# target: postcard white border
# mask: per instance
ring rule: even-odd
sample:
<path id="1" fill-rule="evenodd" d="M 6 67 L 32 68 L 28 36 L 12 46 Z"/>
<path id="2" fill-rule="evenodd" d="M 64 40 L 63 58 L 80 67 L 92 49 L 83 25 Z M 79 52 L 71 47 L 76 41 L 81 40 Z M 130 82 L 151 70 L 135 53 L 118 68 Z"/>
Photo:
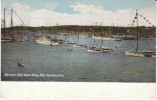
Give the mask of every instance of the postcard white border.
<path id="1" fill-rule="evenodd" d="M 111 82 L 1 82 L 0 85 L 0 90 L 1 98 L 4 99 L 10 98 L 13 99 L 51 99 L 49 98 L 56 99 L 75 99 L 73 98 L 82 99 L 155 99 L 156 97 L 156 83 L 127 83 L 115 82 L 117 83 Z M 157 10 L 157 5 L 156 8 Z M 156 22 L 157 24 L 157 19 Z"/>
<path id="2" fill-rule="evenodd" d="M 1 96 L 2 98 L 23 99 L 45 99 L 49 98 L 56 99 L 75 99 L 73 98 L 82 99 L 155 99 L 156 97 L 156 90 L 155 92 L 156 84 L 154 83 L 114 83 L 108 82 L 110 83 L 102 82 L 1 82 L 1 88 L 2 92 Z"/>

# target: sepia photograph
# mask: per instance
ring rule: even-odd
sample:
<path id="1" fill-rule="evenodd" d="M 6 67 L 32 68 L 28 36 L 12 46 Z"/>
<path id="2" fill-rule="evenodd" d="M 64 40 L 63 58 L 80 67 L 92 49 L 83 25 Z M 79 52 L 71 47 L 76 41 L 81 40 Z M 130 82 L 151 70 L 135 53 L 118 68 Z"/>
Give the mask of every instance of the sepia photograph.
<path id="1" fill-rule="evenodd" d="M 56 82 L 114 82 L 125 83 L 123 82 L 132 83 L 156 83 L 156 4 L 155 0 L 1 0 L 1 81 L 17 81 Z"/>

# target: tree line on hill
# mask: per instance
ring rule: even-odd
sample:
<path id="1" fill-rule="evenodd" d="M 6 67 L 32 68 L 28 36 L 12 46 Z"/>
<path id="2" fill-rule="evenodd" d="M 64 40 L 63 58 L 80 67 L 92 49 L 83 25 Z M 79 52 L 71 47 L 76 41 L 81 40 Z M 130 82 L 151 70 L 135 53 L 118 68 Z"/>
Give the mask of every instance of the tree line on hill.
<path id="1" fill-rule="evenodd" d="M 50 27 L 46 26 L 37 27 L 23 26 L 17 26 L 10 28 L 5 28 L 6 31 L 7 30 L 13 30 L 22 31 L 24 30 L 28 32 L 35 32 L 50 33 L 50 34 L 53 33 L 71 33 L 76 34 L 78 33 L 83 34 L 94 35 L 92 34 L 103 35 L 101 34 L 106 35 L 106 34 L 111 35 L 118 35 L 127 34 L 125 33 L 132 35 L 136 35 L 137 31 L 137 27 L 125 27 L 109 26 L 86 26 L 70 25 L 63 25 L 61 26 L 48 26 Z M 140 26 L 138 27 L 139 33 L 140 36 L 144 36 L 155 37 L 156 35 L 156 27 L 150 27 Z M 1 28 L 3 34 L 4 29 L 3 27 L 2 30 Z"/>

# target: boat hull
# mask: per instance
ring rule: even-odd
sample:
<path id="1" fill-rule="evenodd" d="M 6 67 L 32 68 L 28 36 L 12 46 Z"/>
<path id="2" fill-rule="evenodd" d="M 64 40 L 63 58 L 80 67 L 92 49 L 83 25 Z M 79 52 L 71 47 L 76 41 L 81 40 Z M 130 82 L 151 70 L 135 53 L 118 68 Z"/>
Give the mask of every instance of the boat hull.
<path id="1" fill-rule="evenodd" d="M 88 49 L 87 51 L 90 52 L 96 52 L 94 53 L 99 52 L 100 52 L 102 51 L 97 51 Z"/>
<path id="2" fill-rule="evenodd" d="M 49 45 L 52 43 L 49 41 L 37 40 L 36 39 L 36 43 L 40 44 Z"/>
<path id="3" fill-rule="evenodd" d="M 94 36 L 92 36 L 93 39 L 102 40 L 108 40 L 121 41 L 123 39 L 121 38 L 116 38 L 106 37 L 102 37 L 98 36 L 100 37 Z"/>
<path id="4" fill-rule="evenodd" d="M 2 43 L 13 42 L 12 40 L 6 40 L 8 39 L 4 40 L 1 40 Z"/>
<path id="5" fill-rule="evenodd" d="M 88 52 L 95 52 L 108 53 L 114 51 L 110 48 L 100 47 L 101 48 L 92 47 L 91 46 L 89 50 L 88 48 Z"/>
<path id="6" fill-rule="evenodd" d="M 57 42 L 46 41 L 40 40 L 36 40 L 36 43 L 41 44 L 47 45 L 58 46 L 60 44 Z"/>
<path id="7" fill-rule="evenodd" d="M 145 57 L 144 54 L 140 53 L 130 52 L 125 52 L 126 57 L 127 56 L 131 56 L 140 57 Z"/>
<path id="8" fill-rule="evenodd" d="M 50 44 L 53 46 L 58 46 L 60 44 L 57 42 L 53 43 Z"/>
<path id="9" fill-rule="evenodd" d="M 73 47 L 80 48 L 85 48 L 87 46 L 83 45 L 73 45 Z"/>
<path id="10" fill-rule="evenodd" d="M 103 50 L 100 52 L 104 53 L 108 53 L 113 51 L 111 50 Z"/>
<path id="11" fill-rule="evenodd" d="M 141 57 L 156 57 L 156 55 L 151 54 L 148 52 L 149 53 L 143 52 L 125 52 L 125 55 L 128 56 Z"/>
<path id="12" fill-rule="evenodd" d="M 67 44 L 77 44 L 75 43 L 67 42 L 69 43 Z"/>

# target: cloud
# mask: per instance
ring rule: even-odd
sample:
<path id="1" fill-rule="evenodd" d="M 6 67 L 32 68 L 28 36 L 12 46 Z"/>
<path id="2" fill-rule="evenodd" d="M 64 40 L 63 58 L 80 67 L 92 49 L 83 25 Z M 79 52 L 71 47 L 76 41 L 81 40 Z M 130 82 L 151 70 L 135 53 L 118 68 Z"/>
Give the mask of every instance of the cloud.
<path id="1" fill-rule="evenodd" d="M 87 25 L 87 21 L 90 22 L 89 19 L 90 16 L 83 14 L 73 14 L 61 13 L 53 11 L 52 11 L 45 9 L 42 9 L 38 10 L 32 11 L 30 16 L 32 17 L 30 18 L 34 18 L 30 21 L 33 22 L 31 25 L 35 24 L 34 23 L 35 20 L 36 21 L 41 21 L 39 24 L 38 22 L 38 26 L 43 25 L 41 26 L 46 25 L 52 26 L 50 25 L 56 25 L 56 23 L 59 23 L 59 25 L 82 25 L 80 24 L 85 25 Z M 42 24 L 40 23 L 42 22 Z"/>
<path id="2" fill-rule="evenodd" d="M 24 13 L 28 12 L 27 13 L 30 11 L 30 7 L 27 5 L 19 3 L 16 3 L 14 4 L 10 7 L 19 12 L 26 12 Z"/>
<path id="3" fill-rule="evenodd" d="M 48 10 L 48 8 L 44 8 L 35 10 L 33 10 L 27 5 L 19 3 L 16 3 L 11 6 L 11 7 L 16 10 L 24 21 L 26 26 L 43 26 L 50 25 L 48 26 L 56 25 L 56 23 L 59 23 L 59 25 L 92 25 L 93 23 L 94 22 L 103 23 L 103 25 L 112 26 L 110 25 L 121 26 L 127 26 L 127 25 L 132 23 L 134 16 L 135 18 L 135 13 L 136 13 L 134 9 L 130 9 L 118 10 L 114 12 L 103 8 L 104 7 L 99 6 L 82 4 L 78 3 L 74 5 L 70 5 L 69 7 L 75 12 L 79 12 L 77 13 L 70 14 L 68 13 L 63 13 L 55 11 L 55 8 L 51 9 L 52 10 Z M 154 26 L 155 24 L 156 19 L 155 14 L 155 9 L 151 8 L 144 8 L 139 10 L 139 13 L 146 17 Z M 140 25 L 144 25 L 148 26 L 149 24 L 148 25 L 145 21 L 139 20 Z M 57 4 L 55 4 L 55 6 L 56 8 Z"/>
<path id="4" fill-rule="evenodd" d="M 135 9 L 128 9 L 122 10 L 118 10 L 115 12 L 108 10 L 107 10 L 100 6 L 90 5 L 82 4 L 78 3 L 75 5 L 69 6 L 74 9 L 73 10 L 78 12 L 82 14 L 88 13 L 92 16 L 94 17 L 93 20 L 98 21 L 100 21 L 100 16 L 103 20 L 104 25 L 109 25 L 113 24 L 121 26 L 128 26 L 126 25 L 131 24 L 132 21 L 135 16 Z M 140 10 L 139 9 L 139 13 L 146 17 L 150 22 L 152 22 L 153 25 L 155 25 L 156 19 L 155 15 L 156 13 L 154 8 L 148 7 L 150 8 L 144 8 Z M 144 21 L 145 20 L 140 20 L 140 25 L 144 25 L 148 26 L 149 24 Z"/>

